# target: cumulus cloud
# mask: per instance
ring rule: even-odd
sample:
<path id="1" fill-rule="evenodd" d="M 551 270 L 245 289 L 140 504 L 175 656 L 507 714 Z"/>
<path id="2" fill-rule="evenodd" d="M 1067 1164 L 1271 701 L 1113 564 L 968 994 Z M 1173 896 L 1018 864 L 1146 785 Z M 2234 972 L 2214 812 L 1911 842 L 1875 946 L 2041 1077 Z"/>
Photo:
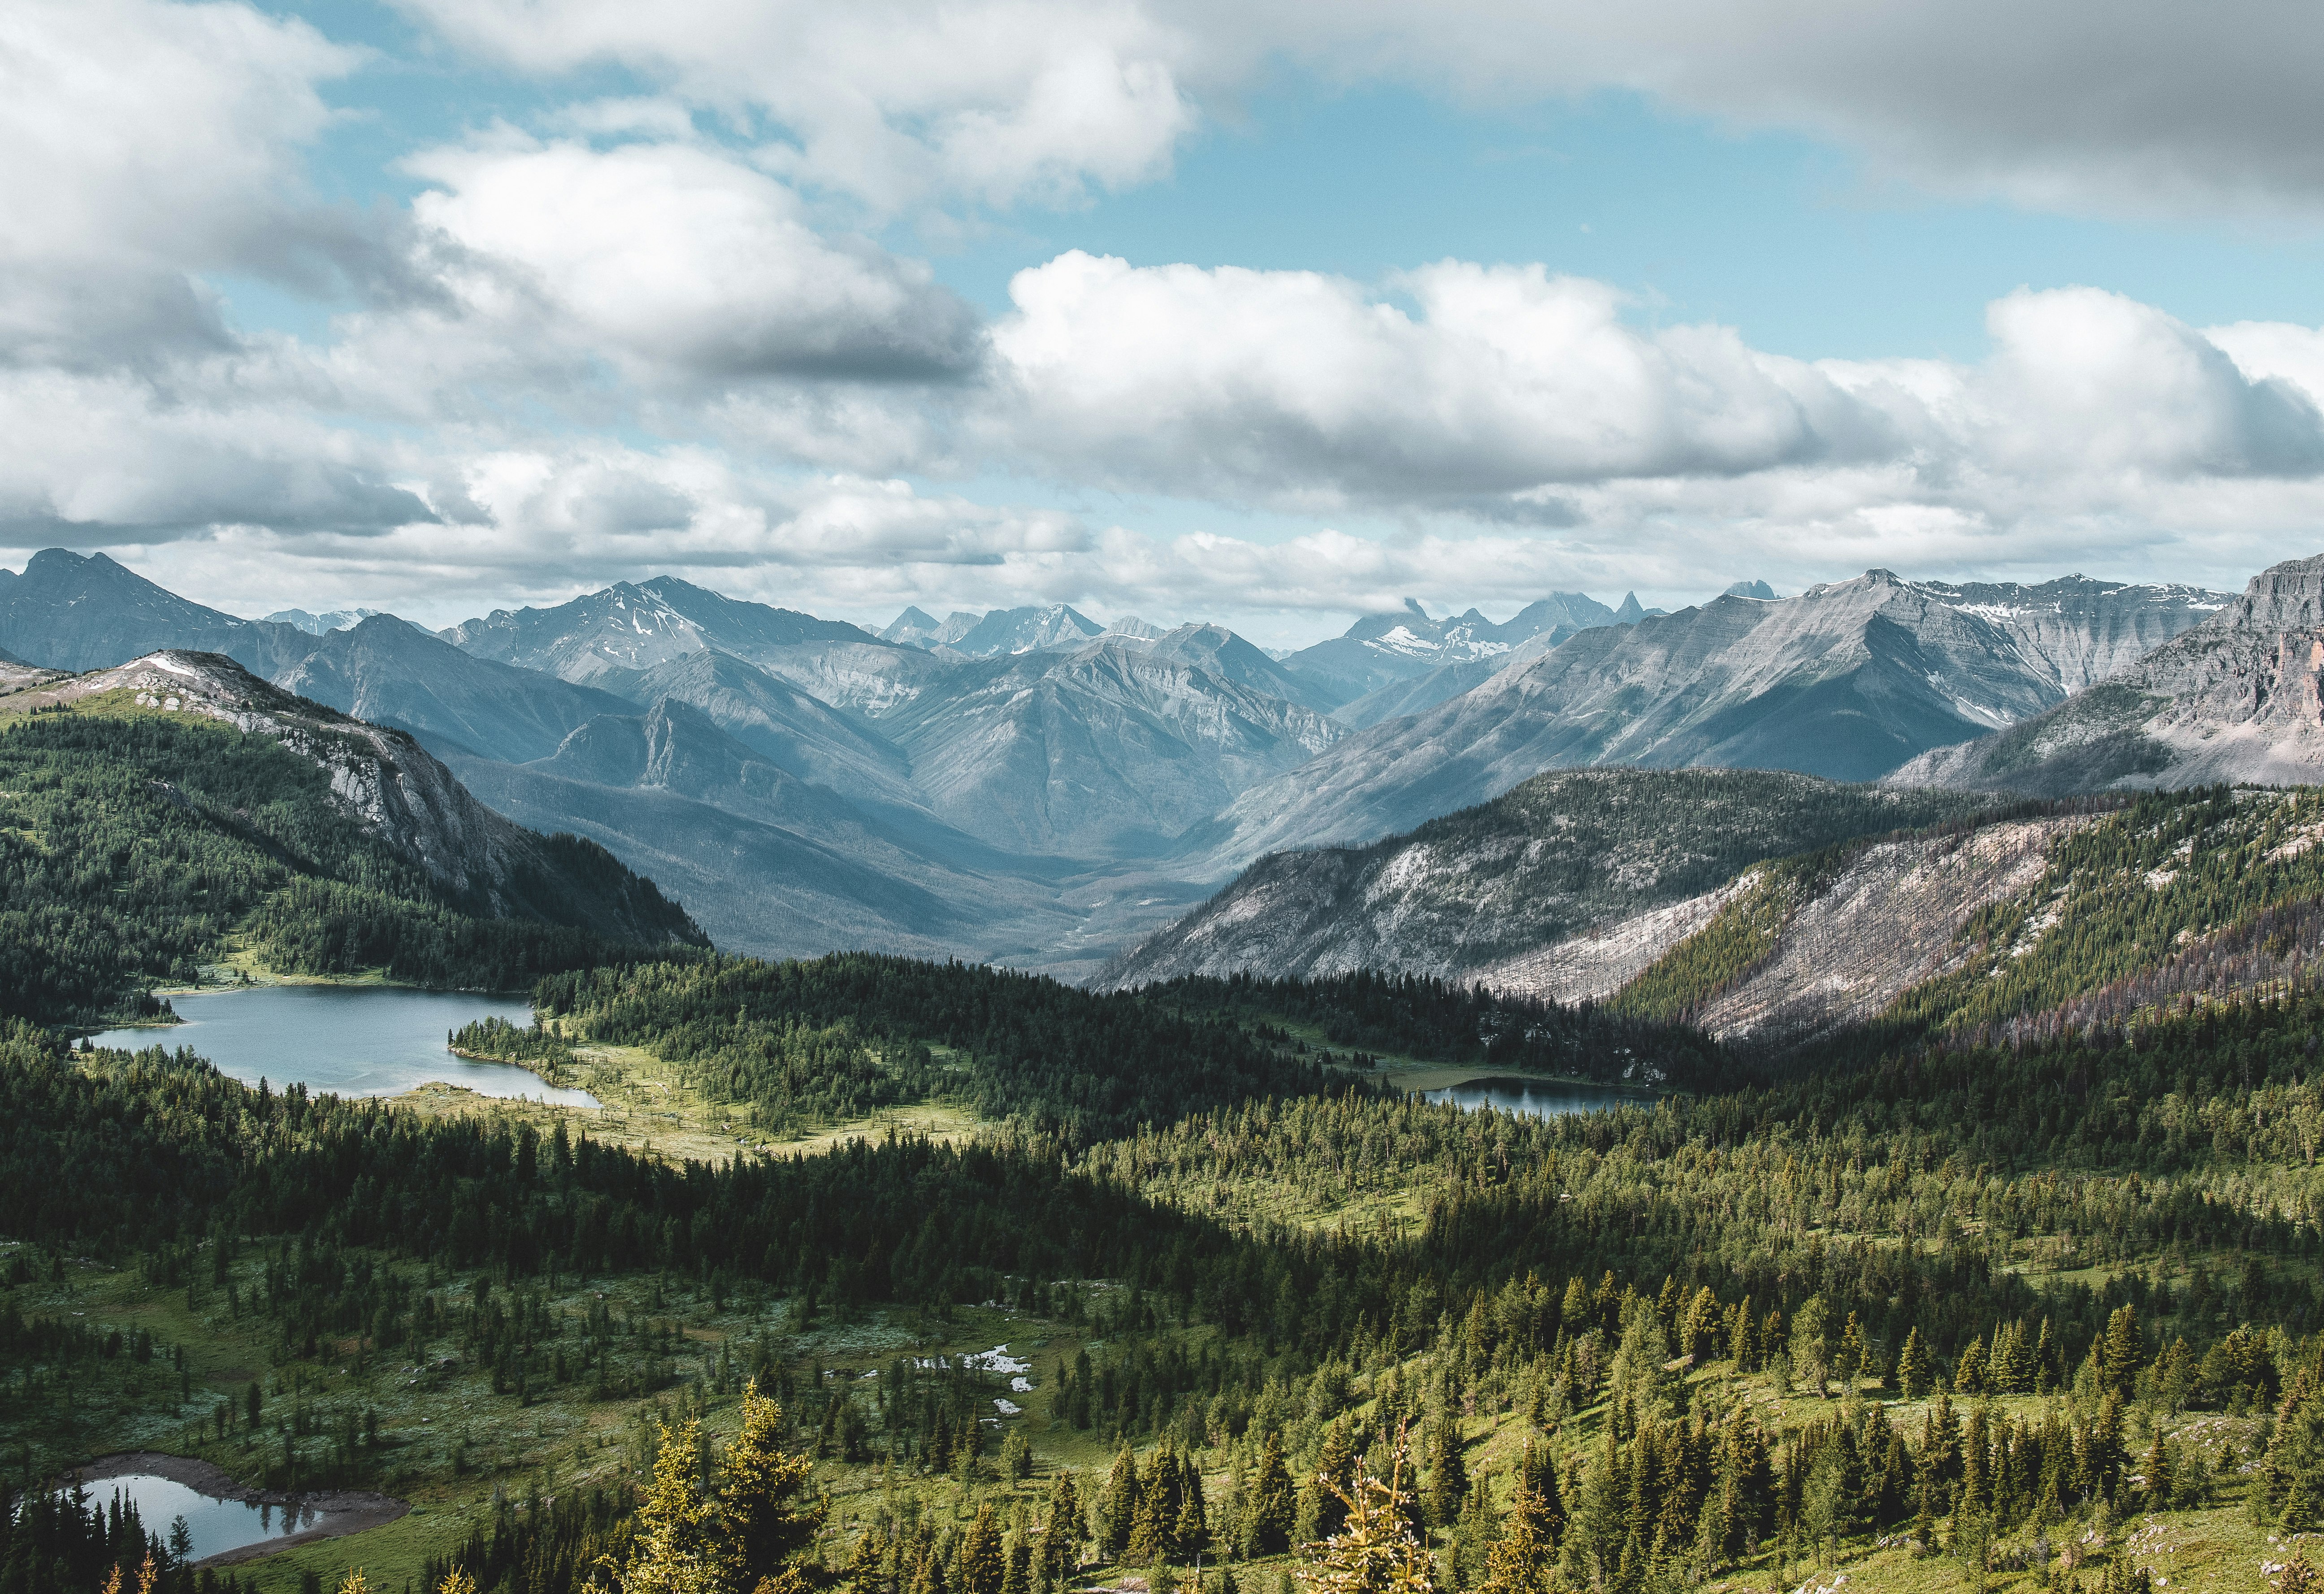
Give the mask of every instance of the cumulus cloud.
<path id="1" fill-rule="evenodd" d="M 26 0 L 0 13 L 0 207 L 10 222 L 0 233 L 0 361 L 88 366 L 171 350 L 221 347 L 227 341 L 213 297 L 190 273 L 226 269 L 304 282 L 340 270 L 369 274 L 372 242 L 363 223 L 305 200 L 298 151 L 328 119 L 317 85 L 350 69 L 356 58 L 301 23 L 268 18 L 242 5 L 173 5 L 152 0 Z"/>
<path id="2" fill-rule="evenodd" d="M 552 74 L 612 62 L 648 74 L 689 102 L 775 124 L 761 155 L 771 170 L 807 183 L 845 190 L 886 209 L 964 198 L 978 203 L 1069 202 L 1093 187 L 1120 188 L 1160 175 L 1194 117 L 1172 64 L 1188 47 L 1180 31 L 1129 0 L 976 0 L 942 6 L 892 0 L 837 6 L 788 0 L 739 8 L 717 0 L 678 0 L 646 7 L 617 0 L 407 0 L 407 6 L 460 43 L 524 69 Z"/>
<path id="3" fill-rule="evenodd" d="M 902 261 L 868 243 L 825 238 L 805 221 L 796 195 L 764 174 L 703 147 L 682 143 L 623 144 L 604 151 L 571 142 L 539 145 L 433 150 L 408 164 L 438 186 L 413 202 L 416 224 L 455 246 L 446 272 L 479 318 L 538 323 L 544 309 L 583 350 L 619 360 L 633 376 L 684 375 L 713 382 L 778 374 L 881 380 L 944 378 L 973 362 L 978 331 L 973 313 L 918 263 Z"/>
<path id="4" fill-rule="evenodd" d="M 994 352 L 1019 404 L 1010 443 L 1116 482 L 1185 489 L 1198 484 L 1223 496 L 1457 498 L 1603 477 L 1740 472 L 1887 447 L 1882 420 L 1806 364 L 1753 352 L 1731 330 L 1706 326 L 1643 333 L 1621 320 L 1619 295 L 1600 282 L 1551 276 L 1543 267 L 1491 268 L 1448 260 L 1402 279 L 1418 313 L 1371 298 L 1357 283 L 1316 273 L 1172 266 L 1147 268 L 1074 252 L 1017 276 L 1010 290 L 1018 312 L 994 329 Z"/>
<path id="5" fill-rule="evenodd" d="M 993 348 L 1014 406 L 990 412 L 1006 449 L 1039 454 L 1067 477 L 1299 506 L 1474 507 L 1486 520 L 1571 522 L 1573 487 L 1630 481 L 1831 474 L 1890 497 L 1950 502 L 2017 482 L 2098 493 L 2162 478 L 2314 475 L 2324 468 L 2324 420 L 2306 390 L 2271 375 L 2248 375 L 2220 346 L 2150 306 L 2092 289 L 2016 292 L 1990 307 L 1991 357 L 1977 366 L 1923 361 L 1803 363 L 1752 351 L 1731 329 L 1702 325 L 1644 331 L 1623 321 L 1611 288 L 1544 272 L 1443 262 L 1402 280 L 1415 313 L 1346 281 L 1306 272 L 1135 266 L 1074 253 L 1017 277 L 1015 313 L 994 328 Z"/>
<path id="6" fill-rule="evenodd" d="M 2259 0 L 2193 7 L 2165 0 L 2065 0 L 2033 8 L 1996 0 L 1672 0 L 1618 6 L 1576 0 L 1462 0 L 1422 9 L 1385 0 L 1188 0 L 1065 4 L 1049 0 L 889 0 L 843 7 L 777 0 L 742 11 L 708 0 L 638 6 L 613 0 L 404 0 L 452 39 L 501 60 L 542 73 L 619 62 L 698 104 L 766 115 L 780 126 L 783 170 L 893 207 L 955 198 L 996 204 L 1142 181 L 1163 170 L 1204 104 L 1228 100 L 1284 60 L 1353 81 L 1413 83 L 1464 96 L 1526 99 L 1619 88 L 1746 125 L 1805 130 L 1861 152 L 1885 170 L 1940 190 L 2070 210 L 2173 212 L 2324 199 L 2324 151 L 2312 86 L 2324 68 L 2324 35 L 2302 8 Z"/>
<path id="7" fill-rule="evenodd" d="M 327 528 L 367 535 L 434 516 L 420 494 L 395 481 L 375 446 L 357 435 L 321 423 L 298 409 L 230 403 L 213 394 L 201 403 L 171 403 L 137 376 L 42 371 L 0 371 L 0 539 L 28 546 L 48 541 L 95 546 L 196 535 L 217 525 L 258 524 L 294 532 Z"/>

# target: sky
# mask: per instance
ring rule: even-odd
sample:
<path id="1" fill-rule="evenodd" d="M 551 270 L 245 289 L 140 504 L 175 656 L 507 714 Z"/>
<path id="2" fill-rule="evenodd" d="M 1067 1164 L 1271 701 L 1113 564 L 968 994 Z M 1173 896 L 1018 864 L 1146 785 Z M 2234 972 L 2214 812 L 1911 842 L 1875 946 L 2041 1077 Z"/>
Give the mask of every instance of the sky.
<path id="1" fill-rule="evenodd" d="M 2071 572 L 2235 589 L 2263 566 L 2324 547 L 2324 18 L 2281 1 L 2057 0 L 2035 9 L 1984 0 L 1667 0 L 1613 8 L 1566 0 L 862 0 L 843 7 L 787 0 L 345 0 L 302 5 L 16 0 L 0 12 L 0 567 L 49 545 L 104 551 L 180 593 L 238 613 L 366 605 L 435 624 L 654 575 L 877 626 L 898 613 L 1067 602 L 1097 619 L 1219 620 L 1276 647 L 1313 641 L 1406 599 L 1501 618 L 1553 590 L 1676 607 L 1755 577 L 1787 593 L 1877 566 L 1920 577 L 2040 580 Z"/>

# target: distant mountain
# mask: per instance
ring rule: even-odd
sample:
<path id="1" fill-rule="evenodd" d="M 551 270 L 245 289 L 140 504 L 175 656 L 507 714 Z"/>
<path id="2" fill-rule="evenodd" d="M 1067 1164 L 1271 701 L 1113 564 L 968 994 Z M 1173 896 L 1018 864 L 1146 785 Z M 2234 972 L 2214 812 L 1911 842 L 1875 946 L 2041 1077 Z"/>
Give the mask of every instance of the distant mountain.
<path id="1" fill-rule="evenodd" d="M 1762 580 L 1738 581 L 1729 585 L 1721 595 L 1728 596 L 1750 598 L 1765 601 L 1774 601 L 1777 595 L 1766 581 Z"/>
<path id="2" fill-rule="evenodd" d="M 691 705 L 737 742 L 790 774 L 853 798 L 910 806 L 918 801 L 910 786 L 909 760 L 892 742 L 812 696 L 741 659 L 712 648 L 662 663 L 635 675 L 611 672 L 597 678 L 606 689 L 641 707 L 666 699 Z"/>
<path id="3" fill-rule="evenodd" d="M 1475 609 L 1443 622 L 1431 619 L 1417 601 L 1408 599 L 1400 613 L 1365 615 L 1341 637 L 1293 653 L 1283 661 L 1287 670 L 1310 680 L 1332 696 L 1334 708 L 1387 686 L 1419 678 L 1444 665 L 1472 661 L 1503 654 L 1540 634 L 1563 629 L 1566 633 L 1614 622 L 1616 613 L 1582 594 L 1557 594 L 1529 605 L 1507 622 L 1496 626 Z"/>
<path id="4" fill-rule="evenodd" d="M 1914 755 L 2035 714 L 2065 696 L 2058 679 L 2075 659 L 2104 652 L 2086 637 L 2183 628 L 2201 616 L 2184 589 L 2113 586 L 2077 612 L 2030 599 L 2044 588 L 2011 588 L 2012 604 L 1970 603 L 1960 589 L 1911 583 L 1880 571 L 1775 602 L 1724 596 L 1697 609 L 1582 632 L 1543 656 L 1411 718 L 1388 720 L 1348 738 L 1296 774 L 1254 788 L 1181 844 L 1195 875 L 1215 878 L 1283 847 L 1370 841 L 1493 797 L 1542 769 L 1609 765 L 1787 769 L 1843 781 L 1877 779 Z"/>
<path id="5" fill-rule="evenodd" d="M 536 671 L 478 659 L 394 616 L 380 615 L 324 636 L 309 656 L 278 676 L 277 684 L 290 691 L 374 723 L 404 729 L 447 747 L 516 763 L 548 755 L 576 727 L 603 714 L 626 712 L 630 705 L 619 697 Z"/>
<path id="6" fill-rule="evenodd" d="M 1191 975 L 1319 976 L 1367 969 L 1455 978 L 1567 937 L 1596 923 L 1714 890 L 1750 864 L 1858 835 L 1967 815 L 1977 805 L 1968 797 L 1840 786 L 1795 774 L 1730 770 L 1654 771 L 1600 769 L 1539 775 L 1491 801 L 1366 847 L 1286 852 L 1262 858 L 1223 890 L 1108 969 L 1102 982 L 1123 988 Z"/>
<path id="7" fill-rule="evenodd" d="M 381 613 L 366 607 L 315 613 L 301 609 L 292 608 L 275 612 L 264 617 L 265 622 L 287 624 L 312 635 L 321 635 L 349 628 Z"/>
<path id="8" fill-rule="evenodd" d="M 2124 664 L 2047 712 L 1989 736 L 1924 753 L 1893 773 L 1893 783 L 2011 789 L 2049 796 L 2122 788 L 2179 788 L 2212 783 L 2314 784 L 2324 777 L 2324 555 L 2279 564 L 2254 578 L 2241 597 L 2220 604 L 2202 623 Z"/>
<path id="9" fill-rule="evenodd" d="M 913 953 L 1024 956 L 1070 934 L 1074 917 L 1055 901 L 1054 887 L 1035 876 L 977 865 L 975 844 L 960 836 L 933 849 L 924 843 L 933 826 L 911 835 L 763 758 L 699 709 L 666 696 L 640 713 L 604 715 L 576 729 L 547 758 L 519 766 L 455 756 L 454 767 L 487 800 L 513 817 L 573 827 L 684 895 L 698 920 L 723 945 L 775 956 L 806 955 L 868 945 Z"/>
<path id="10" fill-rule="evenodd" d="M 991 610 L 981 616 L 956 611 L 940 625 L 918 607 L 908 608 L 878 635 L 881 640 L 932 650 L 942 647 L 969 658 L 982 659 L 1040 650 L 1074 649 L 1107 631 L 1066 604 Z"/>
<path id="11" fill-rule="evenodd" d="M 76 672 L 108 668 L 156 651 L 172 649 L 222 653 L 260 676 L 270 677 L 311 652 L 316 640 L 293 626 L 244 620 L 181 598 L 124 567 L 104 554 L 82 556 L 60 548 L 36 552 L 21 575 L 0 587 L 0 646 L 33 664 Z"/>
<path id="12" fill-rule="evenodd" d="M 956 651 L 973 658 L 987 658 L 1043 650 L 1077 648 L 1100 635 L 1104 629 L 1065 604 L 990 612 L 977 626 L 949 645 Z"/>
<path id="13" fill-rule="evenodd" d="M 885 628 L 876 633 L 880 640 L 910 646 L 931 647 L 941 638 L 943 625 L 916 606 L 909 606 Z"/>
<path id="14" fill-rule="evenodd" d="M 1125 616 L 1110 624 L 1102 634 L 1107 637 L 1117 637 L 1136 640 L 1155 640 L 1168 633 L 1161 627 L 1144 621 L 1135 616 Z M 1279 661 L 1279 655 L 1269 653 L 1268 658 Z"/>
<path id="15" fill-rule="evenodd" d="M 440 632 L 443 639 L 475 655 L 542 671 L 583 685 L 616 671 L 641 672 L 712 647 L 756 666 L 836 706 L 872 719 L 912 694 L 916 682 L 942 666 L 917 649 L 882 641 L 854 625 L 724 596 L 666 576 L 638 584 L 623 583 L 548 609 L 501 610 Z"/>
<path id="16" fill-rule="evenodd" d="M 1099 858 L 1150 854 L 1257 780 L 1299 766 L 1340 733 L 1323 716 L 1239 680 L 1277 668 L 1253 648 L 1217 628 L 1188 627 L 1176 643 L 1108 639 L 1069 654 L 1038 652 L 953 666 L 945 679 L 882 720 L 879 728 L 910 757 L 915 784 L 935 813 L 960 829 L 1009 851 Z"/>

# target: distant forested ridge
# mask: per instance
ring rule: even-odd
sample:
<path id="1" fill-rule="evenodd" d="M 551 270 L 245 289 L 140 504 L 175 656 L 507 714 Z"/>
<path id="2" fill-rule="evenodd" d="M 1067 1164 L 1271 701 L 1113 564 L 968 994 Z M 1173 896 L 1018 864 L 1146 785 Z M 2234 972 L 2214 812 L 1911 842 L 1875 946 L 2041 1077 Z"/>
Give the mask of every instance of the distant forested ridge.
<path id="1" fill-rule="evenodd" d="M 539 1018 L 570 1040 L 641 1046 L 683 1067 L 718 1099 L 752 1105 L 766 1127 L 786 1126 L 810 1113 L 840 1118 L 876 1106 L 939 1094 L 973 1107 L 985 1119 L 1014 1121 L 1078 1145 L 1245 1098 L 1309 1094 L 1341 1088 L 1323 1066 L 1221 1016 L 1185 1012 L 1130 996 L 1093 994 L 1046 978 L 982 967 L 852 953 L 791 963 L 724 957 L 565 972 L 541 980 L 533 992 Z"/>
<path id="2" fill-rule="evenodd" d="M 51 1020 L 97 1020 L 153 983 L 185 983 L 239 946 L 265 966 L 285 972 L 342 973 L 375 969 L 412 983 L 503 990 L 524 986 L 545 972 L 637 955 L 629 937 L 604 933 L 613 905 L 668 937 L 699 940 L 682 911 L 595 844 L 572 836 L 543 837 L 514 861 L 507 886 L 528 911 L 506 917 L 415 865 L 334 794 L 334 766 L 292 751 L 274 737 L 190 714 L 161 714 L 98 703 L 0 719 L 0 1012 Z"/>

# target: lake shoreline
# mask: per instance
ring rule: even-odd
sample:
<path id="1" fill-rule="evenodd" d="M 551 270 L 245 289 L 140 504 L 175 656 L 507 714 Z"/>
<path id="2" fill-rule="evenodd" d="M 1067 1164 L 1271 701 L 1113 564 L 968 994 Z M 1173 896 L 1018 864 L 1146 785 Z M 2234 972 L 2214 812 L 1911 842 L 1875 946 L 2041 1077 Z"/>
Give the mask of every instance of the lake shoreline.
<path id="1" fill-rule="evenodd" d="M 321 1517 L 313 1526 L 290 1534 L 271 1536 L 194 1562 L 195 1569 L 225 1567 L 268 1556 L 301 1544 L 348 1535 L 396 1521 L 412 1510 L 410 1503 L 378 1492 L 337 1489 L 300 1493 L 258 1488 L 243 1484 L 210 1461 L 161 1452 L 138 1451 L 110 1453 L 66 1472 L 51 1487 L 68 1492 L 78 1483 L 96 1493 L 95 1486 L 109 1480 L 141 1475 L 160 1477 L 214 1498 L 249 1505 L 311 1509 Z M 166 1532 L 166 1526 L 147 1523 L 148 1531 Z"/>

